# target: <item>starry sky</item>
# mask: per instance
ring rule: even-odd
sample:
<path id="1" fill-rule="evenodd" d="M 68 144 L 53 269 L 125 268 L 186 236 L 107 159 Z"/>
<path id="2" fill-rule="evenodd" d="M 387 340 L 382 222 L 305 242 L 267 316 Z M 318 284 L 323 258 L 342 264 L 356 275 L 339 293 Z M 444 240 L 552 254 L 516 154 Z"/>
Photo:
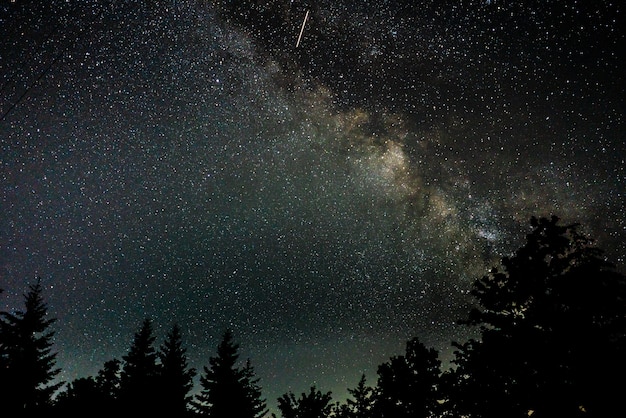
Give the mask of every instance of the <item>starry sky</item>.
<path id="1" fill-rule="evenodd" d="M 0 1 L 0 268 L 0 309 L 22 308 L 22 296 L 36 276 L 41 276 L 50 315 L 56 318 L 56 347 L 63 380 L 95 374 L 106 360 L 124 355 L 145 317 L 153 318 L 158 345 L 175 321 L 181 325 L 192 367 L 207 365 L 224 330 L 231 328 L 245 358 L 250 357 L 271 408 L 278 396 L 290 390 L 298 394 L 314 384 L 339 400 L 364 372 L 373 384 L 377 365 L 402 352 L 407 339 L 417 336 L 446 362 L 451 358 L 450 343 L 469 337 L 469 331 L 456 325 L 473 301 L 468 294 L 472 281 L 522 244 L 532 216 L 557 215 L 566 222 L 579 222 L 619 268 L 626 255 L 625 41 L 623 7 L 616 2 L 341 0 L 202 1 L 198 0 Z"/>

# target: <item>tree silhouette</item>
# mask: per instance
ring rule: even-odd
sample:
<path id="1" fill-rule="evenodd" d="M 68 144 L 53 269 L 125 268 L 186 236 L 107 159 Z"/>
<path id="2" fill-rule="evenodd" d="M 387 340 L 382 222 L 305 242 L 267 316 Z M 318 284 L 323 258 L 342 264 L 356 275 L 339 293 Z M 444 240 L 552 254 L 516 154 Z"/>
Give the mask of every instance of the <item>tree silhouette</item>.
<path id="1" fill-rule="evenodd" d="M 0 394 L 3 400 L 3 408 L 7 416 L 22 416 L 50 407 L 53 393 L 64 383 L 51 383 L 59 373 L 61 369 L 55 368 L 57 354 L 52 352 L 54 332 L 49 329 L 56 319 L 47 319 L 47 305 L 43 301 L 41 279 L 37 278 L 36 283 L 29 286 L 29 291 L 24 296 L 26 310 L 13 313 L 5 312 L 0 312 L 0 363 L 2 367 L 0 371 Z"/>
<path id="2" fill-rule="evenodd" d="M 158 411 L 158 403 L 156 398 L 159 370 L 156 362 L 157 355 L 153 345 L 155 338 L 153 334 L 151 319 L 144 319 L 141 328 L 134 336 L 133 342 L 127 354 L 123 356 L 123 366 L 121 371 L 119 397 L 123 410 L 135 414 L 145 414 Z"/>
<path id="3" fill-rule="evenodd" d="M 626 277 L 616 271 L 593 241 L 579 232 L 577 224 L 560 225 L 558 217 L 531 219 L 531 230 L 524 245 L 472 285 L 472 294 L 478 303 L 461 323 L 478 328 L 480 337 L 455 346 L 454 367 L 442 375 L 437 350 L 426 348 L 416 337 L 406 343 L 406 353 L 378 366 L 378 379 L 376 388 L 367 387 L 364 374 L 355 389 L 347 389 L 353 398 L 332 408 L 330 391 L 324 394 L 314 386 L 297 398 L 291 391 L 278 398 L 278 408 L 283 418 L 337 418 L 504 417 L 626 417 L 626 406 L 621 400 L 626 384 Z M 196 370 L 189 368 L 179 325 L 175 323 L 160 348 L 155 351 L 152 322 L 146 318 L 124 357 L 106 362 L 96 376 L 74 379 L 56 399 L 55 412 L 64 416 L 109 415 L 140 416 L 163 415 L 181 417 L 195 413 L 213 418 L 264 418 L 268 412 L 257 378 L 249 360 L 239 366 L 239 345 L 234 343 L 231 331 L 226 332 L 200 378 L 201 391 L 192 399 L 190 395 Z M 53 394 L 63 383 L 52 383 L 60 371 L 55 367 L 57 354 L 52 352 L 52 319 L 48 319 L 41 282 L 39 278 L 24 296 L 25 309 L 14 313 L 0 312 L 0 405 L 2 416 L 43 416 L 52 404 Z"/>
<path id="4" fill-rule="evenodd" d="M 3 317 L 5 315 L 4 311 L 0 311 L 0 394 L 4 394 L 6 391 L 5 385 L 8 385 L 8 375 L 7 373 L 9 369 L 9 357 L 11 344 L 10 329 Z M 0 288 L 0 296 L 4 291 L 4 289 Z"/>
<path id="5" fill-rule="evenodd" d="M 183 416 L 187 411 L 187 406 L 192 397 L 188 394 L 193 386 L 193 378 L 195 375 L 195 370 L 189 368 L 186 353 L 186 349 L 183 348 L 181 332 L 178 324 L 174 324 L 160 348 L 158 355 L 160 360 L 159 403 L 161 406 L 160 412 L 164 415 L 169 416 Z"/>
<path id="6" fill-rule="evenodd" d="M 103 405 L 103 401 L 101 392 L 94 378 L 90 376 L 78 378 L 69 383 L 64 391 L 58 395 L 55 404 L 55 413 L 68 417 L 79 417 L 92 414 L 94 410 L 102 411 L 98 408 Z"/>
<path id="7" fill-rule="evenodd" d="M 113 360 L 106 361 L 95 379 L 98 388 L 101 393 L 105 406 L 102 408 L 113 410 L 113 404 L 117 402 L 119 396 L 121 380 L 121 362 L 117 359 L 111 359 Z"/>
<path id="8" fill-rule="evenodd" d="M 363 373 L 355 389 L 348 389 L 348 393 L 353 397 L 347 399 L 346 403 L 337 407 L 334 412 L 333 417 L 340 418 L 374 418 L 375 398 L 374 393 L 374 389 L 366 385 L 366 377 Z"/>
<path id="9" fill-rule="evenodd" d="M 439 405 L 438 401 L 439 397 L 438 390 L 441 363 L 438 359 L 438 354 L 436 350 L 427 348 L 416 337 L 406 343 L 406 355 L 393 357 L 388 362 L 379 366 L 378 373 L 377 400 L 375 406 L 376 416 L 403 418 L 429 417 L 438 411 Z"/>
<path id="10" fill-rule="evenodd" d="M 456 345 L 456 369 L 447 376 L 450 409 L 457 415 L 488 417 L 509 417 L 592 416 L 611 417 L 626 416 L 626 406 L 620 399 L 626 387 L 622 378 L 626 372 L 626 279 L 614 270 L 591 240 L 578 232 L 578 224 L 560 226 L 558 217 L 531 219 L 532 232 L 527 235 L 527 242 L 513 256 L 502 258 L 502 269 L 495 268 L 488 274 L 474 283 L 472 294 L 477 298 L 479 306 L 471 311 L 465 323 L 471 326 L 480 325 L 481 339 Z"/>
<path id="11" fill-rule="evenodd" d="M 56 398 L 55 405 L 55 411 L 58 415 L 62 415 L 68 417 L 81 417 L 97 413 L 103 416 L 107 416 L 120 412 L 117 404 L 119 388 L 119 383 L 120 361 L 116 359 L 106 362 L 95 378 L 91 376 L 78 378 L 68 384 L 64 391 L 60 393 Z"/>
<path id="12" fill-rule="evenodd" d="M 298 400 L 292 392 L 287 393 L 278 398 L 278 408 L 281 412 L 282 418 L 325 418 L 329 417 L 332 410 L 331 399 L 332 401 L 331 392 L 323 393 L 312 386 L 308 394 L 303 392 Z"/>
<path id="13" fill-rule="evenodd" d="M 200 415 L 220 418 L 224 417 L 257 418 L 264 417 L 267 413 L 266 403 L 261 394 L 261 390 L 255 377 L 254 371 L 248 360 L 243 368 L 237 366 L 239 355 L 238 351 L 239 345 L 233 342 L 233 336 L 231 331 L 226 331 L 217 349 L 217 356 L 209 358 L 209 367 L 203 366 L 203 373 L 200 377 L 201 391 L 197 394 L 193 403 L 194 408 Z"/>

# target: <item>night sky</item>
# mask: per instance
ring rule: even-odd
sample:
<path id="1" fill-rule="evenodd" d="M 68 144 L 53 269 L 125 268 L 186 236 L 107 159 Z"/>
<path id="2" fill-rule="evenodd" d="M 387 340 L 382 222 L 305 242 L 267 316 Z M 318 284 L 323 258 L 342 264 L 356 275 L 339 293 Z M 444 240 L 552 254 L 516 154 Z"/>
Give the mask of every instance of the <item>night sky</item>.
<path id="1" fill-rule="evenodd" d="M 64 381 L 95 374 L 105 361 L 125 354 L 145 317 L 153 318 L 158 345 L 174 322 L 180 323 L 192 366 L 200 369 L 214 352 L 225 329 L 232 329 L 245 358 L 250 358 L 270 407 L 285 391 L 304 392 L 313 384 L 340 399 L 364 372 L 373 385 L 377 365 L 402 352 L 412 336 L 441 351 L 443 361 L 451 359 L 451 343 L 471 335 L 454 322 L 465 317 L 472 300 L 468 293 L 472 282 L 523 243 L 530 217 L 557 215 L 565 222 L 578 222 L 619 267 L 626 256 L 625 16 L 618 1 L 309 1 L 5 1 L 0 5 L 0 288 L 0 310 L 21 309 L 26 288 L 40 275 L 54 325 L 58 360 Z M 300 44 L 296 44 L 307 11 Z"/>

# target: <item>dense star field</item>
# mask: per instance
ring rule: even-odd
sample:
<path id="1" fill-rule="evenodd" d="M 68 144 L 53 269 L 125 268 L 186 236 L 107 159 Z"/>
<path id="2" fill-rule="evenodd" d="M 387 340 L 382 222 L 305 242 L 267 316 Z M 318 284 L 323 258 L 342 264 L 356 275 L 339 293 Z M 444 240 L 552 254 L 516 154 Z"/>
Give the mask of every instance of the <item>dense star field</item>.
<path id="1" fill-rule="evenodd" d="M 56 347 L 63 380 L 94 374 L 106 360 L 123 355 L 144 318 L 152 317 L 159 342 L 175 321 L 180 324 L 193 368 L 205 365 L 226 328 L 232 329 L 245 357 L 250 357 L 270 406 L 288 389 L 300 394 L 314 384 L 340 398 L 364 373 L 374 382 L 376 365 L 403 351 L 406 340 L 415 336 L 440 351 L 443 361 L 451 357 L 450 343 L 470 335 L 454 323 L 467 315 L 470 284 L 523 242 L 531 216 L 557 215 L 565 222 L 579 222 L 621 270 L 626 254 L 625 20 L 620 2 L 470 1 L 192 1 L 1 1 L 0 5 L 0 288 L 0 310 L 22 309 L 22 293 L 41 275 L 50 315 L 56 318 Z"/>

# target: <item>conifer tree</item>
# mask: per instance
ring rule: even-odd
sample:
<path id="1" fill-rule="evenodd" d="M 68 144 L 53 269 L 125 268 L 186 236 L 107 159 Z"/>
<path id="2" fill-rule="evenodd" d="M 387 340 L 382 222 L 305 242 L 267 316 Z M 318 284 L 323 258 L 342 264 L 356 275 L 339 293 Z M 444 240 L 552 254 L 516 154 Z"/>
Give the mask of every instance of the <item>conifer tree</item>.
<path id="1" fill-rule="evenodd" d="M 157 364 L 157 354 L 153 345 L 155 340 L 153 334 L 152 323 L 150 319 L 145 319 L 140 329 L 134 336 L 133 342 L 127 354 L 122 357 L 123 363 L 120 378 L 120 394 L 119 399 L 123 410 L 133 413 L 149 414 L 158 410 L 157 395 L 159 370 Z"/>
<path id="2" fill-rule="evenodd" d="M 29 291 L 24 296 L 26 310 L 13 313 L 5 312 L 0 312 L 0 363 L 3 367 L 0 371 L 0 393 L 4 399 L 2 407 L 8 416 L 22 416 L 46 409 L 51 405 L 52 396 L 57 389 L 62 386 L 63 382 L 52 383 L 61 370 L 56 367 L 56 353 L 52 351 L 54 332 L 49 329 L 56 319 L 47 318 L 48 308 L 42 296 L 43 290 L 41 279 L 37 278 L 36 284 L 29 286 Z"/>
<path id="3" fill-rule="evenodd" d="M 182 339 L 180 327 L 175 323 L 160 348 L 158 355 L 160 362 L 160 384 L 159 384 L 161 411 L 164 415 L 171 416 L 181 416 L 186 413 L 188 404 L 191 399 L 189 393 L 193 386 L 194 369 L 189 368 L 187 360 L 186 351 L 182 344 Z"/>
<path id="4" fill-rule="evenodd" d="M 374 412 L 375 402 L 374 389 L 366 384 L 366 378 L 363 373 L 355 389 L 348 389 L 348 393 L 353 397 L 347 399 L 345 404 L 339 405 L 335 410 L 333 417 L 340 418 L 374 418 Z"/>
<path id="5" fill-rule="evenodd" d="M 266 401 L 261 397 L 261 390 L 258 384 L 258 380 L 254 376 L 254 371 L 249 361 L 242 367 L 237 366 L 239 355 L 238 351 L 239 345 L 233 342 L 233 336 L 231 331 L 226 331 L 217 349 L 217 356 L 209 358 L 209 367 L 203 366 L 203 373 L 200 377 L 201 392 L 196 395 L 193 405 L 196 411 L 201 415 L 216 418 L 238 417 L 243 418 L 261 418 L 267 415 Z"/>

